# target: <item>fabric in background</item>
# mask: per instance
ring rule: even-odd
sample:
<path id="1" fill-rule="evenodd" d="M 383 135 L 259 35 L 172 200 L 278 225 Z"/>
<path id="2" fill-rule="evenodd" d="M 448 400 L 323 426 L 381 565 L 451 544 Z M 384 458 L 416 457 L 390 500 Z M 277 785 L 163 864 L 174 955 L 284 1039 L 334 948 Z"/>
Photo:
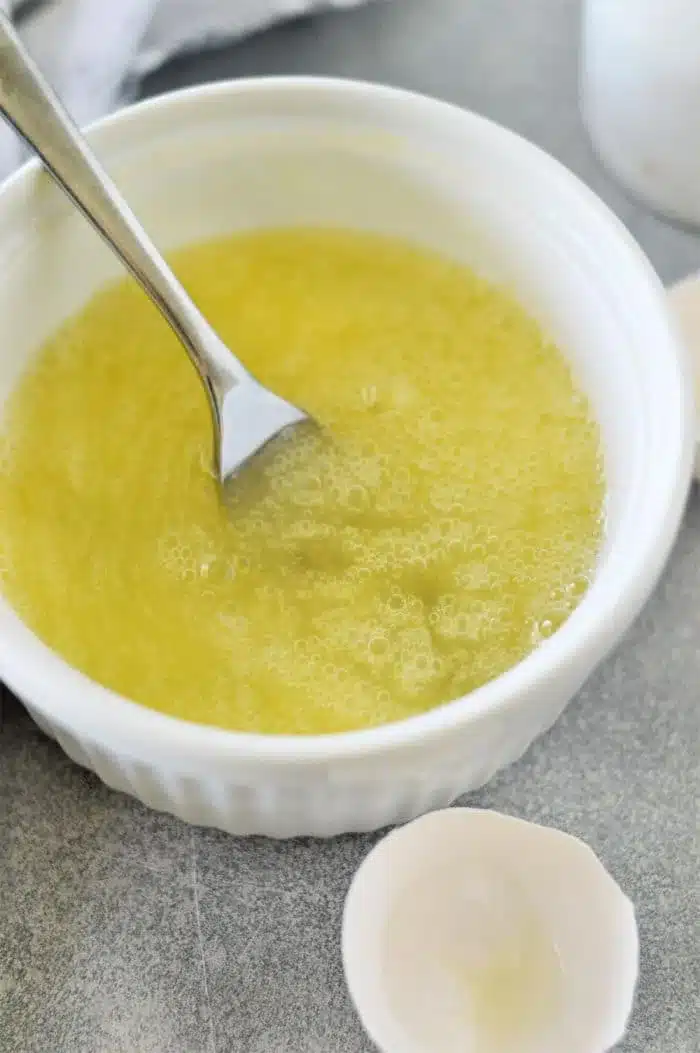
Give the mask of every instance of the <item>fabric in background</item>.
<path id="1" fill-rule="evenodd" d="M 278 21 L 324 9 L 353 7 L 367 0 L 45 0 L 21 23 L 20 31 L 25 43 L 78 124 L 86 124 L 113 110 L 124 101 L 133 82 L 181 51 L 223 43 L 246 35 Z M 10 173 L 26 156 L 26 149 L 10 129 L 0 124 L 0 180 Z M 23 7 L 23 0 L 0 0 L 0 9 L 15 13 Z"/>

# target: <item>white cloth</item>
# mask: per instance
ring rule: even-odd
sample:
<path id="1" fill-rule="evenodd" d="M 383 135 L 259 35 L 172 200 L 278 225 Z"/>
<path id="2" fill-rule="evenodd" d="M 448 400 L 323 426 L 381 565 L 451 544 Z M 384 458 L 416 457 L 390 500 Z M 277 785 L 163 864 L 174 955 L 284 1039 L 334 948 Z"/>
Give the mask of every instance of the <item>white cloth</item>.
<path id="1" fill-rule="evenodd" d="M 78 123 L 85 124 L 109 112 L 122 102 L 130 81 L 156 68 L 176 53 L 240 37 L 282 19 L 325 8 L 356 6 L 365 0 L 49 0 L 22 24 L 21 34 L 32 54 Z M 8 128 L 0 126 L 0 180 L 24 159 L 25 148 Z M 0 7 L 11 12 L 21 6 L 21 0 L 0 0 Z"/>

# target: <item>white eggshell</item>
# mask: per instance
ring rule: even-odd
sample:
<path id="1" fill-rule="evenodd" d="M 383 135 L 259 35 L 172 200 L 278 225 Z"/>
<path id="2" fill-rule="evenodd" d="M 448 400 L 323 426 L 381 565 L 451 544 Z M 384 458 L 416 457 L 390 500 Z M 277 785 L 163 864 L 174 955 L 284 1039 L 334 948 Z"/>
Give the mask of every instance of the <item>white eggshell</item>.
<path id="1" fill-rule="evenodd" d="M 679 323 L 682 335 L 692 355 L 696 369 L 696 383 L 697 403 L 700 408 L 700 275 L 694 275 L 673 286 L 669 292 L 669 299 L 673 310 Z M 700 481 L 700 423 L 698 429 L 698 445 L 696 449 L 695 470 L 695 477 Z"/>
<path id="2" fill-rule="evenodd" d="M 383 1053 L 601 1053 L 621 1040 L 631 1010 L 638 971 L 638 938 L 633 906 L 586 844 L 562 832 L 489 811 L 455 808 L 432 813 L 389 834 L 369 855 L 356 874 L 346 900 L 343 925 L 343 960 L 349 990 L 365 1029 Z"/>

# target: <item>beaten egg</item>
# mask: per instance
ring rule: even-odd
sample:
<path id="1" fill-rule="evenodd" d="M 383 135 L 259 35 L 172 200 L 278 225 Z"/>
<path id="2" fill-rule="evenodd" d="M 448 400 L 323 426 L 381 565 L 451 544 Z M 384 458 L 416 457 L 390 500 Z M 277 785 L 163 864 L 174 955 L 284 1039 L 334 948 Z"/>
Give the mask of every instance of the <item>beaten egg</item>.
<path id="1" fill-rule="evenodd" d="M 220 333 L 262 383 L 309 411 L 322 425 L 321 433 L 286 441 L 247 469 L 226 504 L 211 473 L 211 423 L 202 387 L 175 336 L 130 278 L 102 290 L 47 342 L 13 394 L 0 438 L 0 574 L 4 594 L 29 626 L 72 665 L 127 698 L 180 718 L 247 732 L 313 734 L 355 730 L 409 717 L 465 694 L 507 670 L 558 628 L 578 604 L 590 581 L 601 541 L 604 484 L 598 427 L 563 355 L 512 297 L 455 262 L 394 239 L 357 232 L 298 228 L 239 234 L 185 248 L 172 257 L 174 269 Z"/>

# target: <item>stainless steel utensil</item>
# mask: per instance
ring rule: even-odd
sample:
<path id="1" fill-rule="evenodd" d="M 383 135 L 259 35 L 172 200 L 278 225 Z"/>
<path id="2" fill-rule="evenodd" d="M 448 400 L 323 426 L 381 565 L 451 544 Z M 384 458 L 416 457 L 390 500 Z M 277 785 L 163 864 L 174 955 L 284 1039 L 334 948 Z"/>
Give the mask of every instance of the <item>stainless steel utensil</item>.
<path id="1" fill-rule="evenodd" d="M 307 414 L 270 391 L 256 381 L 215 332 L 183 288 L 93 154 L 89 146 L 35 66 L 7 17 L 0 14 L 0 112 L 38 154 L 49 173 L 125 264 L 179 337 L 204 385 L 210 403 L 213 427 L 213 454 L 215 475 L 223 484 L 271 440 L 290 427 L 311 421 Z"/>

